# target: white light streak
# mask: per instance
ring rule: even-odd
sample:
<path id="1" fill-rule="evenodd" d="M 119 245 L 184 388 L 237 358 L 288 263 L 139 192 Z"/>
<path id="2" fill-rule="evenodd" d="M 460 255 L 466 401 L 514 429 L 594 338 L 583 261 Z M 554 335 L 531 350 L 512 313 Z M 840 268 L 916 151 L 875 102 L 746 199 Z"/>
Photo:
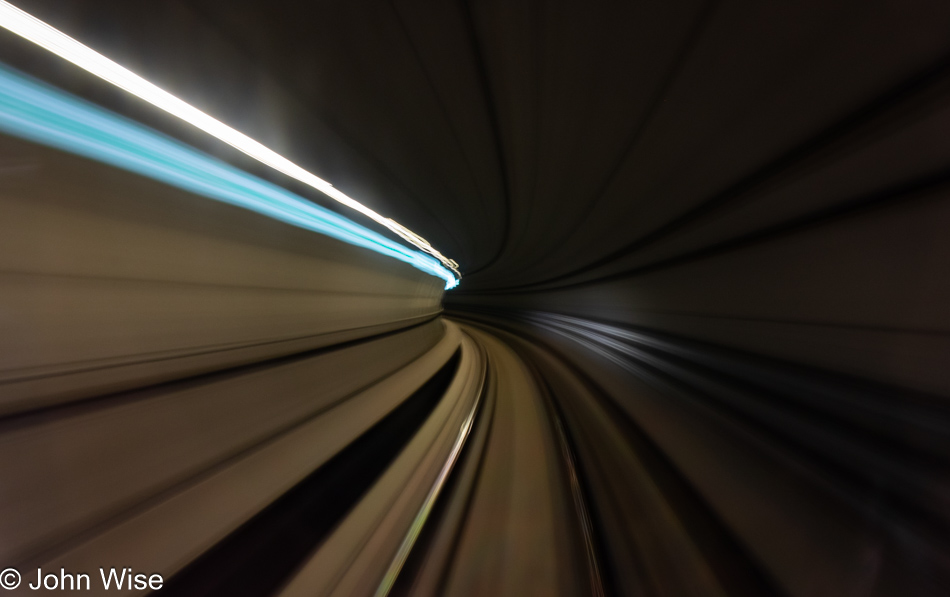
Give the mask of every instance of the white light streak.
<path id="1" fill-rule="evenodd" d="M 204 131 L 255 159 L 321 192 L 332 199 L 363 214 L 396 234 L 407 242 L 436 258 L 460 277 L 457 262 L 446 257 L 432 247 L 430 243 L 398 223 L 377 213 L 338 190 L 330 183 L 311 173 L 258 142 L 187 103 L 49 25 L 5 1 L 0 0 L 0 26 L 32 42 L 99 77 Z"/>

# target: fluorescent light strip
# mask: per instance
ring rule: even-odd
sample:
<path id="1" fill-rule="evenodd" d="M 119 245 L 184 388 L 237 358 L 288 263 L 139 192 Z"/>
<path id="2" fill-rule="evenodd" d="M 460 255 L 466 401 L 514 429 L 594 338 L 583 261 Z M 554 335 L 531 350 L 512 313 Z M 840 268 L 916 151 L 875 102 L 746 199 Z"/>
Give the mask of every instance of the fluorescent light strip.
<path id="1" fill-rule="evenodd" d="M 60 149 L 143 175 L 206 197 L 228 203 L 398 259 L 426 273 L 445 280 L 445 289 L 451 289 L 459 283 L 456 275 L 428 254 L 412 249 L 290 192 L 129 120 L 4 68 L 0 65 L 0 132 Z"/>
<path id="2" fill-rule="evenodd" d="M 0 0 L 0 26 L 13 32 L 109 82 L 202 130 L 259 161 L 323 193 L 329 197 L 361 213 L 387 228 L 406 241 L 436 258 L 459 277 L 458 264 L 433 248 L 430 243 L 391 219 L 384 217 L 341 192 L 330 184 L 256 141 L 181 100 L 79 42 L 4 0 Z"/>

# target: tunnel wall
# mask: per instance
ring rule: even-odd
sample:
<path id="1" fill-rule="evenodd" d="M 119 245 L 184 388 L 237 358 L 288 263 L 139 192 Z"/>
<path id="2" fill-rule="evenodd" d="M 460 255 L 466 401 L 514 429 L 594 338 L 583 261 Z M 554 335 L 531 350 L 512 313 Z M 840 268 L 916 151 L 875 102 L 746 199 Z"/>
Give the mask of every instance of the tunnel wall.
<path id="1" fill-rule="evenodd" d="M 216 548 L 288 553 L 284 539 L 271 546 L 238 533 L 262 515 L 267 534 L 274 529 L 265 513 L 296 514 L 285 498 L 301 493 L 324 527 L 296 557 L 301 561 L 376 481 L 378 460 L 394 457 L 430 412 L 418 407 L 448 394 L 477 397 L 472 366 L 478 354 L 469 347 L 458 375 L 461 332 L 440 320 L 444 280 L 369 250 L 53 149 L 0 136 L 0 469 L 5 477 L 0 556 L 26 576 L 38 568 L 90 571 L 113 563 L 163 575 L 172 594 L 208 594 L 207 582 L 229 583 L 235 560 L 228 555 L 224 571 L 215 568 Z M 301 164 L 372 207 L 405 195 L 283 86 L 184 3 L 96 5 L 26 2 L 19 4 Z M 213 139 L 12 36 L 3 37 L 5 63 L 38 79 L 134 120 L 365 224 L 360 217 Z M 466 411 L 454 409 L 444 430 L 433 421 L 411 445 L 432 462 L 422 468 L 412 459 L 393 468 L 412 473 L 418 487 L 401 509 L 384 512 L 409 524 L 437 476 Z M 218 586 L 221 594 L 243 594 L 247 587 Z M 374 451 L 395 433 L 390 450 Z M 385 538 L 399 546 L 404 530 Z M 439 413 L 455 407 L 454 400 L 444 400 Z M 388 561 L 372 561 L 384 574 Z"/>
<path id="2" fill-rule="evenodd" d="M 653 330 L 904 388 L 941 395 L 950 393 L 950 378 L 943 364 L 950 353 L 946 304 L 950 304 L 950 286 L 945 272 L 950 268 L 950 237 L 944 232 L 950 224 L 950 203 L 943 187 L 870 209 L 779 232 L 766 238 L 737 243 L 629 275 L 540 292 L 490 295 L 448 295 L 448 306 L 463 308 L 473 306 L 558 313 Z"/>
<path id="3" fill-rule="evenodd" d="M 110 561 L 161 573 L 166 580 L 265 509 L 398 409 L 457 354 L 461 336 L 439 320 L 444 281 L 384 255 L 62 152 L 7 137 L 0 139 L 0 469 L 4 478 L 0 557 L 26 574 L 39 568 L 91 571 Z"/>
<path id="4" fill-rule="evenodd" d="M 723 147 L 761 161 L 729 185 L 710 189 L 689 207 L 669 216 L 678 195 L 616 197 L 614 219 L 604 218 L 603 227 L 559 250 L 567 266 L 548 255 L 549 276 L 530 280 L 538 269 L 509 267 L 510 290 L 461 286 L 445 298 L 448 314 L 506 329 L 533 346 L 522 357 L 538 366 L 566 414 L 564 419 L 591 483 L 613 484 L 609 464 L 620 450 L 599 450 L 601 439 L 616 431 L 638 456 L 645 485 L 663 496 L 650 521 L 662 520 L 665 507 L 683 521 L 707 518 L 711 525 L 687 531 L 698 552 L 725 553 L 707 542 L 717 524 L 749 556 L 739 568 L 762 571 L 765 588 L 752 583 L 729 594 L 941 594 L 947 582 L 947 397 L 950 393 L 950 319 L 950 253 L 948 183 L 946 60 L 942 57 L 831 127 L 795 131 L 804 141 L 764 160 L 754 144 Z M 606 551 L 620 584 L 629 580 L 625 562 L 644 557 L 639 546 L 624 556 L 624 540 L 642 533 L 644 543 L 668 531 L 649 532 L 632 522 Z M 600 532 L 610 541 L 624 508 L 603 500 Z M 663 576 L 664 556 L 656 553 L 654 588 L 658 595 L 675 581 Z M 619 483 L 624 503 L 636 503 L 635 482 Z M 629 222 L 630 231 L 604 235 L 608 223 Z M 701 185 L 703 176 L 678 178 L 671 186 Z M 696 492 L 692 503 L 675 486 Z M 713 162 L 721 156 L 713 150 L 703 155 Z"/>
<path id="5" fill-rule="evenodd" d="M 382 255 L 79 158 L 6 137 L 0 149 L 5 165 L 0 202 L 1 314 L 0 348 L 2 409 L 6 414 L 68 400 L 147 385 L 313 349 L 404 328 L 432 319 L 440 313 L 443 281 Z"/>

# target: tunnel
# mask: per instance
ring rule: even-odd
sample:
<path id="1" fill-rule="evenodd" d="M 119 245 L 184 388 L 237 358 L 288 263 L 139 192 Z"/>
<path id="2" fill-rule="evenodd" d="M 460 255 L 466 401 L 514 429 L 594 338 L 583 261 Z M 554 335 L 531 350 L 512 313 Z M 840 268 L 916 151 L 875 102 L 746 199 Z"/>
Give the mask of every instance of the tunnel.
<path id="1" fill-rule="evenodd" d="M 0 9 L 0 593 L 187 596 L 660 597 L 938 597 L 950 594 L 950 5 L 940 0 L 446 0 L 158 0 L 9 0 Z"/>

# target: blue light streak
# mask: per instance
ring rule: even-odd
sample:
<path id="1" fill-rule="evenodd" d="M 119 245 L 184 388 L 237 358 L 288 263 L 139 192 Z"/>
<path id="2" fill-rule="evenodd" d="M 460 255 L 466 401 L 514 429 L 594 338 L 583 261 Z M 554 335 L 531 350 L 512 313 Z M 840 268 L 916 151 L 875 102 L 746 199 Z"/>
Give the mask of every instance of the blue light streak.
<path id="1" fill-rule="evenodd" d="M 234 205 L 392 257 L 446 281 L 445 290 L 453 288 L 459 283 L 457 277 L 436 259 L 420 251 L 413 250 L 280 187 L 245 172 L 134 122 L 0 66 L 0 132 L 82 156 L 148 177 L 202 196 Z"/>

